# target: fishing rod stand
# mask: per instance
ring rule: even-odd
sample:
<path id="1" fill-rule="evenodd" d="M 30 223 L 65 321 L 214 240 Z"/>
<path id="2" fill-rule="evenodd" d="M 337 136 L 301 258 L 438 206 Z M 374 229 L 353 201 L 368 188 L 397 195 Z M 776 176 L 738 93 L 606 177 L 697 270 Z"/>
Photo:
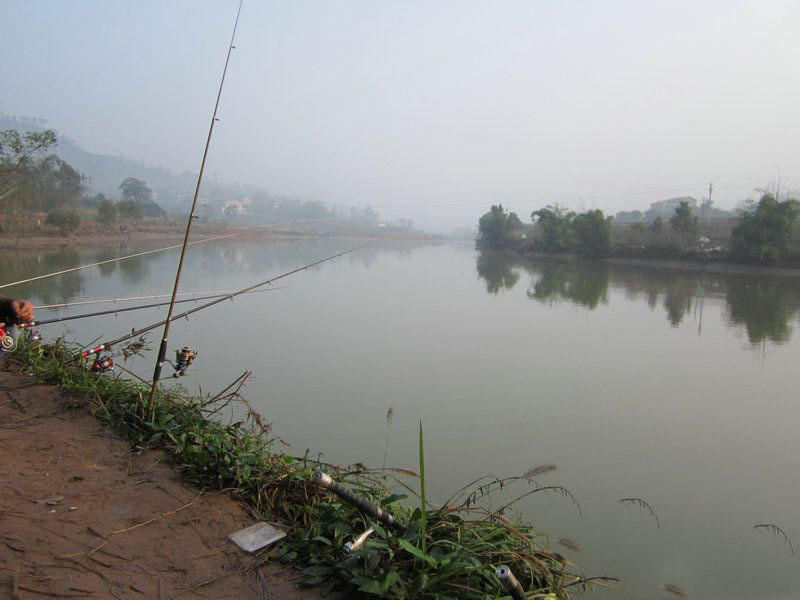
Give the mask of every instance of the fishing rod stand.
<path id="1" fill-rule="evenodd" d="M 526 595 L 521 585 L 514 575 L 510 568 L 506 565 L 500 565 L 495 572 L 496 577 L 499 579 L 514 600 L 526 600 Z"/>
<path id="2" fill-rule="evenodd" d="M 314 473 L 313 480 L 316 485 L 333 493 L 341 499 L 347 502 L 374 519 L 386 526 L 398 530 L 403 529 L 403 526 L 390 514 L 371 502 L 357 495 L 349 489 L 334 481 L 331 477 L 320 470 Z"/>

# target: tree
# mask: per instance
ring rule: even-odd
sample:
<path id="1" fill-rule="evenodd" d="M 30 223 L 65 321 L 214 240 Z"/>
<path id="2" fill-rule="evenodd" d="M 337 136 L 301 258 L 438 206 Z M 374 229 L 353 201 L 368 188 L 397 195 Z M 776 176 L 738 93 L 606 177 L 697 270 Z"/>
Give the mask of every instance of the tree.
<path id="1" fill-rule="evenodd" d="M 612 241 L 611 217 L 606 217 L 602 210 L 596 209 L 575 216 L 572 222 L 572 227 L 578 251 L 590 257 L 599 257 L 607 255 L 611 249 Z"/>
<path id="2" fill-rule="evenodd" d="M 35 162 L 33 155 L 39 152 L 45 152 L 58 142 L 54 131 L 48 130 L 37 132 L 31 131 L 21 134 L 15 129 L 0 131 L 0 174 L 3 180 L 7 177 L 15 175 L 22 175 Z"/>
<path id="3" fill-rule="evenodd" d="M 146 186 L 145 182 L 133 177 L 128 177 L 118 186 L 122 193 L 122 199 L 125 201 L 133 201 L 142 204 L 152 202 L 152 190 Z"/>
<path id="4" fill-rule="evenodd" d="M 134 220 L 142 218 L 142 207 L 138 202 L 131 200 L 117 202 L 117 209 L 121 218 Z"/>
<path id="5" fill-rule="evenodd" d="M 86 187 L 86 177 L 68 163 L 55 155 L 50 155 L 40 160 L 31 170 L 29 179 L 35 196 L 34 208 L 42 211 L 49 212 L 55 211 L 67 206 L 73 207 L 77 205 Z"/>
<path id="6" fill-rule="evenodd" d="M 238 210 L 236 206 L 236 205 L 231 204 L 224 209 L 223 214 L 226 217 L 234 217 L 238 215 Z"/>
<path id="7" fill-rule="evenodd" d="M 675 214 L 671 217 L 670 222 L 672 229 L 678 233 L 680 237 L 680 244 L 683 249 L 687 238 L 696 235 L 698 228 L 698 217 L 694 215 L 691 207 L 687 201 L 681 201 L 679 205 L 675 210 Z"/>
<path id="8" fill-rule="evenodd" d="M 501 205 L 493 205 L 489 212 L 485 213 L 479 220 L 479 232 L 476 242 L 479 247 L 489 249 L 499 249 L 509 247 L 514 239 L 514 235 L 522 225 L 521 221 L 515 213 L 511 212 L 506 212 Z"/>
<path id="9" fill-rule="evenodd" d="M 84 177 L 67 163 L 54 155 L 42 157 L 36 155 L 46 152 L 57 142 L 55 134 L 52 130 L 20 134 L 16 129 L 0 131 L 0 197 L 3 226 L 10 235 L 15 235 L 18 243 L 21 237 L 35 220 L 30 218 L 30 212 L 43 210 L 48 212 L 77 202 L 84 188 Z"/>
<path id="10" fill-rule="evenodd" d="M 117 207 L 111 200 L 103 199 L 97 206 L 97 221 L 105 226 L 109 226 L 115 221 L 117 214 Z"/>
<path id="11" fill-rule="evenodd" d="M 575 215 L 573 212 L 567 212 L 565 208 L 557 205 L 552 206 L 548 206 L 532 213 L 532 219 L 536 221 L 541 231 L 542 237 L 542 245 L 543 249 L 549 252 L 562 252 L 572 248 L 572 234 L 571 225 Z"/>
<path id="12" fill-rule="evenodd" d="M 154 218 L 166 217 L 167 215 L 166 211 L 156 202 L 148 202 L 140 205 L 141 211 L 143 216 L 148 217 L 156 217 Z"/>
<path id="13" fill-rule="evenodd" d="M 68 209 L 66 210 L 60 210 L 49 213 L 45 222 L 47 224 L 56 226 L 61 234 L 65 236 L 76 231 L 79 227 L 80 223 L 79 215 L 75 209 Z"/>
<path id="14" fill-rule="evenodd" d="M 736 260 L 771 265 L 779 265 L 793 259 L 797 259 L 800 254 L 798 239 L 800 232 L 800 201 L 789 199 L 779 202 L 772 193 L 764 193 L 757 204 L 751 204 L 745 209 L 740 211 L 737 224 L 732 231 L 732 255 Z"/>

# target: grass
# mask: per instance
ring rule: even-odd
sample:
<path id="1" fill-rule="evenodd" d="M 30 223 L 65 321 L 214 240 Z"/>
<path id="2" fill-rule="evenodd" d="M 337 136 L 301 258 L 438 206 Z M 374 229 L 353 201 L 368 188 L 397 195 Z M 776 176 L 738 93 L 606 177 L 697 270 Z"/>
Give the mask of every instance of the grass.
<path id="1" fill-rule="evenodd" d="M 75 405 L 90 410 L 111 429 L 129 439 L 136 448 L 161 448 L 188 483 L 226 491 L 248 504 L 262 518 L 281 525 L 289 532 L 285 540 L 271 550 L 271 558 L 303 569 L 303 586 L 318 586 L 323 596 L 338 589 L 349 598 L 488 599 L 508 597 L 493 572 L 499 564 L 508 564 L 531 598 L 569 599 L 571 591 L 594 584 L 579 576 L 562 556 L 547 549 L 547 537 L 533 529 L 530 524 L 504 514 L 516 500 L 504 503 L 500 510 L 491 510 L 485 501 L 501 489 L 505 495 L 514 484 L 528 486 L 516 499 L 538 491 L 553 490 L 565 493 L 559 486 L 541 486 L 530 477 L 478 479 L 479 492 L 466 486 L 456 495 L 468 501 L 433 507 L 426 502 L 424 480 L 410 470 L 398 468 L 348 470 L 303 456 L 287 455 L 274 445 L 267 425 L 244 402 L 239 393 L 249 374 L 245 374 L 216 396 L 191 394 L 182 388 L 159 389 L 151 414 L 144 415 L 148 385 L 109 374 L 95 375 L 78 362 L 66 362 L 76 351 L 59 340 L 46 346 L 22 341 L 11 358 L 19 367 L 44 382 L 59 386 Z M 391 512 L 405 526 L 399 531 L 390 531 L 371 521 L 353 507 L 312 483 L 312 474 L 319 468 L 363 497 Z M 371 527 L 376 531 L 361 549 L 346 554 L 343 545 Z M 225 413 L 244 415 L 241 421 L 225 424 L 219 417 Z M 422 428 L 420 423 L 420 476 L 424 473 Z M 419 497 L 418 502 L 403 502 L 410 495 Z"/>

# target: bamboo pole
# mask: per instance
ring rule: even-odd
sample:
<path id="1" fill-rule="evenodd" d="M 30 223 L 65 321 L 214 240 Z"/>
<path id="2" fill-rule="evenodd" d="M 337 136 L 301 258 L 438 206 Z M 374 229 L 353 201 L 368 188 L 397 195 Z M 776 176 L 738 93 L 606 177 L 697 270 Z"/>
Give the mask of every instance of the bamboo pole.
<path id="1" fill-rule="evenodd" d="M 495 573 L 497 577 L 505 587 L 514 600 L 526 600 L 526 595 L 521 585 L 507 565 L 501 565 L 496 569 Z"/>
<path id="2" fill-rule="evenodd" d="M 343 500 L 349 503 L 379 522 L 388 527 L 395 529 L 401 529 L 403 528 L 392 515 L 369 501 L 357 495 L 349 489 L 334 481 L 331 477 L 320 470 L 314 473 L 314 481 L 316 485 L 330 491 Z"/>

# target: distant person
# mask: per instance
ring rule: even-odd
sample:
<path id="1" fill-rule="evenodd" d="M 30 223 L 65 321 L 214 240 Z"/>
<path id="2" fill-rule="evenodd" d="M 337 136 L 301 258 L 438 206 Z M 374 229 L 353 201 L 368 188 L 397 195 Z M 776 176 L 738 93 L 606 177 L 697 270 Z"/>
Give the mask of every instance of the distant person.
<path id="1" fill-rule="evenodd" d="M 0 329 L 4 330 L 0 341 L 0 359 L 4 353 L 12 350 L 16 345 L 16 341 L 18 333 L 17 324 L 30 321 L 34 319 L 34 307 L 31 302 L 24 300 L 4 298 L 0 297 Z"/>

